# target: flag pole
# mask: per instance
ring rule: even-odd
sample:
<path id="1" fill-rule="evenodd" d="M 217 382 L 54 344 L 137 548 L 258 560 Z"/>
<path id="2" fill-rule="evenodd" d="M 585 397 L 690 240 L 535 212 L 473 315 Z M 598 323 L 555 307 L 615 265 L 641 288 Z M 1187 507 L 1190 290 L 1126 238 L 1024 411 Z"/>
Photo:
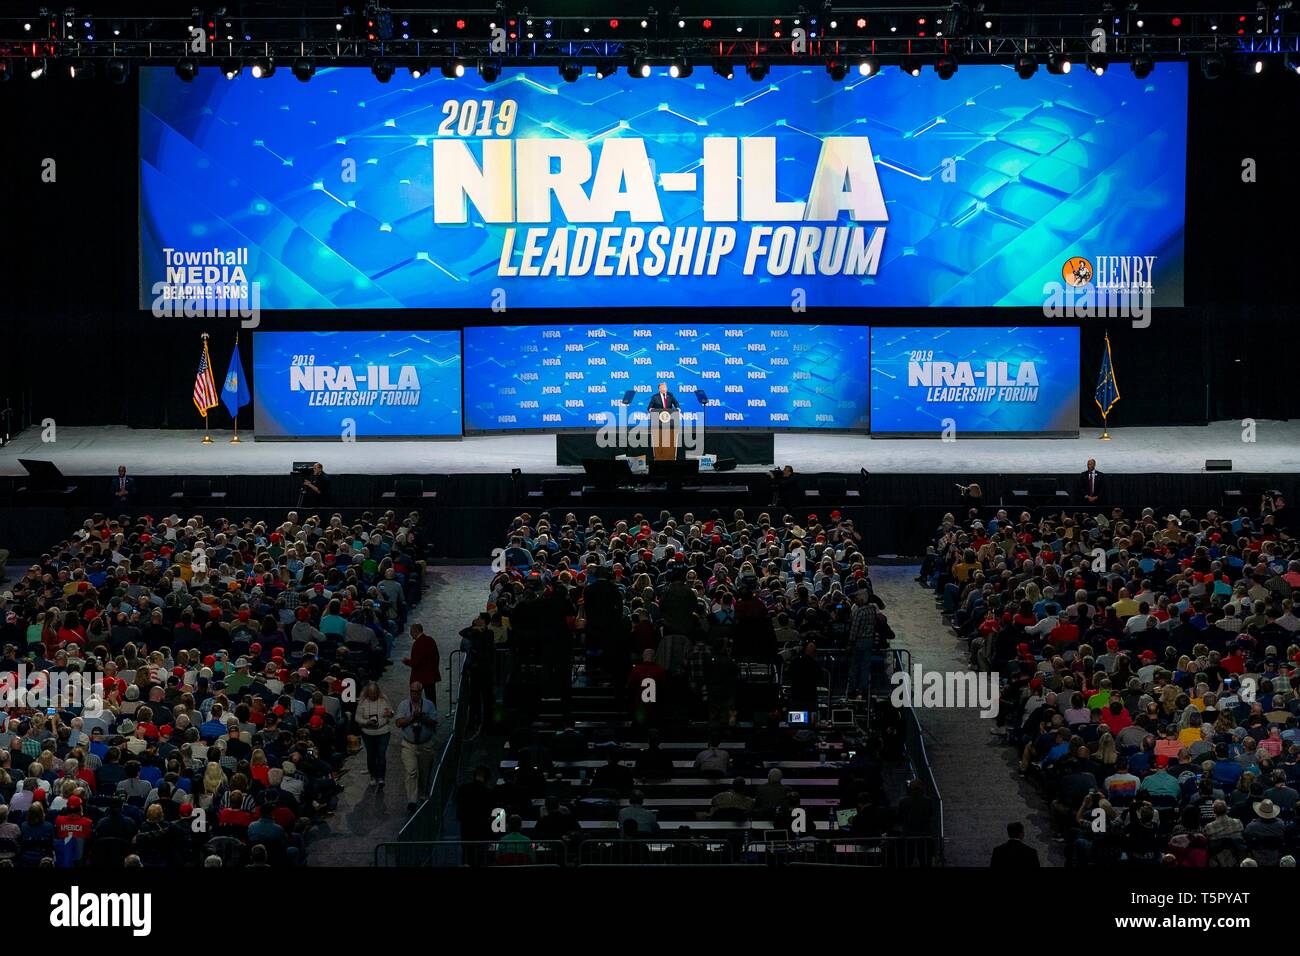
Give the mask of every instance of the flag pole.
<path id="1" fill-rule="evenodd" d="M 204 409 L 203 414 L 205 433 L 201 443 L 207 445 L 213 444 L 213 440 L 209 432 L 209 421 L 208 410 Z M 208 352 L 207 341 L 209 337 L 209 333 L 205 332 L 200 335 L 204 343 L 205 357 L 208 361 L 210 371 L 210 357 Z"/>
<path id="2" fill-rule="evenodd" d="M 1102 409 L 1100 400 L 1095 401 L 1103 414 L 1103 433 L 1098 440 L 1105 441 L 1111 440 L 1108 430 L 1108 412 L 1118 398 L 1118 388 L 1115 382 L 1108 329 L 1105 334 L 1105 347 L 1106 353 L 1104 361 L 1105 365 L 1105 371 L 1109 377 L 1109 383 L 1114 386 L 1114 396 L 1111 397 L 1109 388 L 1107 391 L 1108 403 L 1106 408 Z M 1098 389 L 1101 387 L 1099 382 Z"/>
<path id="3" fill-rule="evenodd" d="M 237 407 L 235 412 L 232 417 L 234 432 L 230 441 L 231 445 L 241 443 L 238 433 L 238 423 L 237 419 L 239 408 Z M 237 329 L 235 347 L 237 352 L 239 334 Z M 236 370 L 236 374 L 242 376 L 242 366 Z"/>

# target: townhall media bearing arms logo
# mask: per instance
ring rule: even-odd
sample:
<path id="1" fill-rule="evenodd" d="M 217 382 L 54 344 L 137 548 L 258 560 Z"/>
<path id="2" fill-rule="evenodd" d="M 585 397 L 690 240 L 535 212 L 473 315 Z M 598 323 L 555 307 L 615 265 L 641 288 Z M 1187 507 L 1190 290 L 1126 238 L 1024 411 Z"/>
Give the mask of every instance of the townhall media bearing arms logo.
<path id="1" fill-rule="evenodd" d="M 1152 282 L 1157 256 L 1103 255 L 1094 259 L 1075 255 L 1066 260 L 1061 269 L 1062 283 L 1048 282 L 1043 287 L 1045 316 L 1051 318 L 1132 318 L 1135 329 L 1149 326 L 1154 287 Z"/>
<path id="2" fill-rule="evenodd" d="M 152 284 L 153 300 L 151 310 L 154 317 L 211 318 L 236 317 L 250 321 L 249 327 L 257 326 L 260 313 L 260 284 L 248 280 L 249 248 L 245 246 L 232 249 L 180 250 L 169 247 L 162 249 L 167 280 Z"/>

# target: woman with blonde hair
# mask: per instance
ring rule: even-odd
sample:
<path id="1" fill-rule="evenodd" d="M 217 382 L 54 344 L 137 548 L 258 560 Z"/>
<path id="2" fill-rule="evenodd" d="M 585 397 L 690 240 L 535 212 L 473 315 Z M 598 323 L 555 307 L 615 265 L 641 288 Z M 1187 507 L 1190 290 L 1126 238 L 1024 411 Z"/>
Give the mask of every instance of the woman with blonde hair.
<path id="1" fill-rule="evenodd" d="M 1098 740 L 1095 758 L 1101 765 L 1103 773 L 1102 780 L 1113 772 L 1118 758 L 1118 751 L 1115 739 L 1111 733 L 1107 732 L 1101 735 Z"/>
<path id="2" fill-rule="evenodd" d="M 387 754 L 391 737 L 391 729 L 394 712 L 389 702 L 376 682 L 371 681 L 365 688 L 356 706 L 355 719 L 361 731 L 362 740 L 366 750 L 367 766 L 371 785 L 381 789 L 385 783 Z"/>
<path id="3" fill-rule="evenodd" d="M 211 806 L 214 798 L 224 786 L 226 782 L 225 775 L 219 763 L 210 760 L 207 764 L 201 780 L 200 790 L 197 796 L 200 804 L 205 809 Z"/>
<path id="4" fill-rule="evenodd" d="M 270 767 L 264 749 L 258 748 L 252 752 L 249 765 L 249 771 L 251 778 L 263 787 L 269 786 L 269 773 Z"/>
<path id="5" fill-rule="evenodd" d="M 1165 718 L 1171 718 L 1178 712 L 1177 700 L 1181 690 L 1175 685 L 1171 684 L 1163 687 L 1160 693 L 1160 705 L 1161 715 Z"/>

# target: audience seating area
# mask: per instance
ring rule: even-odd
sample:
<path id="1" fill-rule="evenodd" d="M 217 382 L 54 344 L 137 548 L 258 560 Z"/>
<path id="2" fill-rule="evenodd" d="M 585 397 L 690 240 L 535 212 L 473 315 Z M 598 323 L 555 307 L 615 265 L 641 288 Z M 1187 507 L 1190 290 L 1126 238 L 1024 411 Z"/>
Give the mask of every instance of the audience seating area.
<path id="1" fill-rule="evenodd" d="M 47 550 L 0 597 L 0 867 L 300 865 L 308 861 L 312 826 L 332 813 L 359 688 L 383 672 L 397 634 L 422 592 L 422 541 L 417 517 L 387 511 L 345 525 L 340 517 L 289 514 L 279 525 L 233 519 L 92 516 L 68 539 Z M 40 686 L 76 688 L 80 693 L 33 695 Z"/>
<path id="2" fill-rule="evenodd" d="M 682 861 L 727 863 L 784 861 L 925 865 L 938 857 L 934 802 L 908 775 L 891 708 L 873 703 L 872 685 L 882 686 L 889 628 L 851 524 L 839 514 L 753 518 L 738 510 L 731 515 L 634 517 L 605 528 L 599 518 L 522 514 L 510 526 L 485 610 L 461 635 L 477 697 L 459 705 L 494 709 L 509 739 L 498 765 L 476 767 L 454 796 L 461 851 L 435 857 L 439 863 L 639 864 Z"/>
<path id="3" fill-rule="evenodd" d="M 1183 867 L 1294 866 L 1300 845 L 1296 814 L 1300 776 L 1300 703 L 1295 682 L 1300 656 L 1300 618 L 1294 613 L 1293 596 L 1300 583 L 1300 554 L 1282 498 L 1265 494 L 1261 506 L 1232 513 L 1146 510 L 1132 517 L 1118 508 L 1043 518 L 972 510 L 961 523 L 949 513 L 937 529 L 919 574 L 978 668 L 1001 675 L 1000 731 L 1019 756 L 1021 772 L 1037 780 L 1050 807 L 1055 839 L 1062 841 L 1067 863 Z"/>

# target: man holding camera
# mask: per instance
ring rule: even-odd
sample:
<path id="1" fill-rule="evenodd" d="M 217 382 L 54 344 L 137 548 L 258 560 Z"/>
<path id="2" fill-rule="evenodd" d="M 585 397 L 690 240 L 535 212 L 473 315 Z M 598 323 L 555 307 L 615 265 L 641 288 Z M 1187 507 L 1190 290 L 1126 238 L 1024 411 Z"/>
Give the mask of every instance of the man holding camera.
<path id="1" fill-rule="evenodd" d="M 433 744 L 437 725 L 437 712 L 435 703 L 425 696 L 423 685 L 417 681 L 411 684 L 409 696 L 399 704 L 395 723 L 401 734 L 400 750 L 405 774 L 405 783 L 408 802 L 407 810 L 412 813 L 428 790 L 435 753 Z"/>

